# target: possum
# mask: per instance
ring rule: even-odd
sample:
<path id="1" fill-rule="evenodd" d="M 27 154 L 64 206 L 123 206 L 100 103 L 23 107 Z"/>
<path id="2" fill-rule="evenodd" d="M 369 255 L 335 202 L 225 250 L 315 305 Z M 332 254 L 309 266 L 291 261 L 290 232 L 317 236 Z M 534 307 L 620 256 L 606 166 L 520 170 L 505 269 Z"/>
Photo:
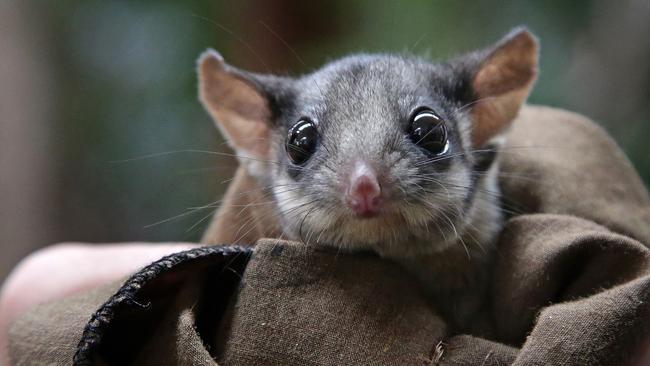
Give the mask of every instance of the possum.
<path id="1" fill-rule="evenodd" d="M 494 243 L 504 221 L 498 184 L 498 155 L 505 133 L 526 100 L 537 77 L 538 41 L 526 28 L 516 28 L 492 46 L 437 63 L 405 54 L 355 54 L 328 63 L 314 72 L 296 77 L 248 72 L 227 64 L 219 52 L 206 50 L 198 60 L 200 100 L 238 156 L 240 162 L 261 187 L 269 187 L 273 213 L 280 224 L 283 237 L 346 252 L 369 251 L 401 265 L 416 278 L 454 328 L 463 331 L 473 322 L 488 289 L 490 268 L 495 252 Z"/>

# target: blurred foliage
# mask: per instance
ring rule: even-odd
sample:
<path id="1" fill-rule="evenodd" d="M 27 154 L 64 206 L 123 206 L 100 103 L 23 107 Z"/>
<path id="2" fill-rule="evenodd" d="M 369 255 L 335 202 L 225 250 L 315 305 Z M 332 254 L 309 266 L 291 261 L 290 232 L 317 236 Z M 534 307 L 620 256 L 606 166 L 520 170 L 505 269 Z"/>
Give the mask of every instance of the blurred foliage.
<path id="1" fill-rule="evenodd" d="M 217 200 L 236 164 L 232 159 L 205 153 L 179 152 L 185 149 L 230 152 L 196 99 L 195 59 L 207 46 L 217 48 L 232 64 L 257 70 L 296 73 L 308 71 L 331 59 L 353 52 L 410 52 L 436 60 L 492 43 L 514 26 L 524 24 L 540 37 L 542 45 L 541 75 L 530 102 L 572 109 L 599 120 L 625 147 L 647 183 L 650 178 L 650 151 L 645 141 L 650 135 L 647 103 L 636 103 L 620 114 L 608 114 L 601 104 L 579 98 L 595 74 L 581 80 L 576 69 L 577 50 L 599 48 L 588 43 L 600 39 L 591 32 L 600 24 L 603 2 L 583 0 L 569 1 L 405 1 L 341 0 L 319 3 L 292 1 L 133 1 L 68 0 L 32 3 L 29 19 L 38 35 L 38 47 L 45 48 L 54 80 L 53 97 L 57 107 L 52 118 L 57 178 L 54 207 L 62 230 L 54 240 L 112 241 L 125 240 L 197 240 L 204 225 L 198 222 L 211 213 L 212 209 L 191 210 L 191 214 L 152 226 L 148 226 Z M 635 94 L 648 100 L 647 81 L 635 90 L 624 90 L 613 103 Z M 629 72 L 648 75 L 648 59 L 640 59 Z M 615 18 L 601 24 L 617 28 Z M 648 47 L 647 42 L 626 47 Z"/>

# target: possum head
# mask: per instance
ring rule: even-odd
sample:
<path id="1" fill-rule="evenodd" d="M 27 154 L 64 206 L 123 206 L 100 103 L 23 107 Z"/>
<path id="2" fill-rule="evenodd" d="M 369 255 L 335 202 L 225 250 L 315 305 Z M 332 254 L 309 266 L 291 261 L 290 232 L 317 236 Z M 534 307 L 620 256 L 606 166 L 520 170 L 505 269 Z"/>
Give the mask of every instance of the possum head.
<path id="1" fill-rule="evenodd" d="M 199 59 L 200 99 L 247 169 L 269 193 L 286 236 L 306 242 L 352 250 L 371 250 L 381 254 L 435 252 L 454 244 L 465 229 L 471 226 L 471 214 L 478 206 L 494 156 L 494 147 L 515 117 L 533 85 L 537 71 L 537 41 L 527 30 L 517 28 L 492 47 L 437 64 L 411 56 L 383 54 L 350 56 L 330 63 L 310 74 L 294 77 L 250 73 L 228 65 L 216 51 L 206 51 Z"/>

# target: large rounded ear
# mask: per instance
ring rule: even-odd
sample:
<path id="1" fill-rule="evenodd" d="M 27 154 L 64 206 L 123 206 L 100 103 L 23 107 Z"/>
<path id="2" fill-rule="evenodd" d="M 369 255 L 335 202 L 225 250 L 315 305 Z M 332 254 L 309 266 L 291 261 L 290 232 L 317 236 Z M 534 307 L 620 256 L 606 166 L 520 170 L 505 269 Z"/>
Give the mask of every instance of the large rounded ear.
<path id="1" fill-rule="evenodd" d="M 507 35 L 493 47 L 480 53 L 480 59 L 472 74 L 471 85 L 475 100 L 472 110 L 473 123 L 471 135 L 473 146 L 481 146 L 507 128 L 516 116 L 520 108 L 525 101 L 533 85 L 537 75 L 538 59 L 538 44 L 535 37 L 527 30 L 523 28 L 517 28 Z"/>
<path id="2" fill-rule="evenodd" d="M 268 153 L 272 114 L 269 100 L 258 81 L 254 79 L 253 75 L 239 70 L 225 63 L 221 55 L 213 50 L 207 50 L 199 58 L 198 63 L 199 85 L 199 97 L 204 107 L 212 117 L 231 146 L 240 154 L 261 158 L 266 157 Z"/>

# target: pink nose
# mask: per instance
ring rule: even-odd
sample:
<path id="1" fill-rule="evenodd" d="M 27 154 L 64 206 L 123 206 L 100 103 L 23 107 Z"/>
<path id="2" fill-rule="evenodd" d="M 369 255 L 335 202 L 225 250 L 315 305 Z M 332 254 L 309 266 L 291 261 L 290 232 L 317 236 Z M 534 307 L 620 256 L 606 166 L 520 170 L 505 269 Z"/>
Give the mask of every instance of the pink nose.
<path id="1" fill-rule="evenodd" d="M 375 172 L 366 162 L 357 162 L 354 167 L 349 179 L 349 186 L 346 192 L 346 202 L 351 210 L 361 217 L 371 217 L 377 215 L 381 207 L 382 200 L 381 197 L 381 188 Z"/>

